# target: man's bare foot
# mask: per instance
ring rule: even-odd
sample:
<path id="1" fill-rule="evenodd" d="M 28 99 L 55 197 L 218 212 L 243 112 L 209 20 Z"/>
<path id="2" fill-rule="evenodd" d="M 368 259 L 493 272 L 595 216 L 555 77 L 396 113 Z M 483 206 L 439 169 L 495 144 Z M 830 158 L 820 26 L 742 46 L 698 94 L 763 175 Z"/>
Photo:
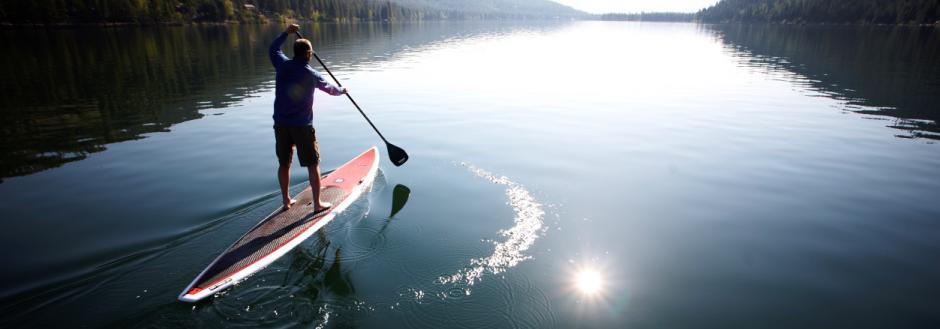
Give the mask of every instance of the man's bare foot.
<path id="1" fill-rule="evenodd" d="M 284 211 L 288 210 L 291 206 L 292 205 L 298 201 L 294 199 L 290 199 L 288 200 L 284 200 L 282 201 L 283 205 L 282 210 Z"/>
<path id="2" fill-rule="evenodd" d="M 323 202 L 321 201 L 319 205 L 315 206 L 314 207 L 314 213 L 319 213 L 324 211 L 332 207 L 333 206 L 332 203 L 328 202 Z"/>

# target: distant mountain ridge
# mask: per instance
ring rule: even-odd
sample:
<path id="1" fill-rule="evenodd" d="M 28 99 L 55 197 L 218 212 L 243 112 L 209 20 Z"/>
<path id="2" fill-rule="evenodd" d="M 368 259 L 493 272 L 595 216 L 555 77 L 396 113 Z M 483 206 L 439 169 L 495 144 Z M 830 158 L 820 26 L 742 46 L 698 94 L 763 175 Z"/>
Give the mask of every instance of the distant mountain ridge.
<path id="1" fill-rule="evenodd" d="M 754 22 L 799 23 L 872 24 L 940 24 L 940 0 L 722 0 L 715 4 L 697 13 L 696 18 L 705 22 Z"/>

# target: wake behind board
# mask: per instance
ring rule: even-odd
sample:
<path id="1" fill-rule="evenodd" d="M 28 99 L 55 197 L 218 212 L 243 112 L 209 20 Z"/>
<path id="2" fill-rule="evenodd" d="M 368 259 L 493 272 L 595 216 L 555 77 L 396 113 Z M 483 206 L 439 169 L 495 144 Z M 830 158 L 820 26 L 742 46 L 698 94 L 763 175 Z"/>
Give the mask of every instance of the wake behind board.
<path id="1" fill-rule="evenodd" d="M 312 199 L 309 186 L 296 197 L 297 202 L 287 211 L 277 210 L 257 224 L 213 261 L 179 296 L 179 300 L 187 302 L 195 302 L 219 292 L 267 266 L 291 250 L 333 219 L 353 202 L 370 186 L 376 175 L 378 167 L 378 151 L 373 147 L 321 179 L 321 200 L 333 203 L 333 208 L 315 215 L 311 203 Z"/>

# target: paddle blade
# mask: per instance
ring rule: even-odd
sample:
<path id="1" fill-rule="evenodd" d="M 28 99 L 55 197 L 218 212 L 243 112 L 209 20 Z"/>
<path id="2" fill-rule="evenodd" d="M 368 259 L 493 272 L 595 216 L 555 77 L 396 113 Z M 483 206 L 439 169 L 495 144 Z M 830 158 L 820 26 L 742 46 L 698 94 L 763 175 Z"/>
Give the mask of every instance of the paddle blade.
<path id="1" fill-rule="evenodd" d="M 389 158 L 396 167 L 404 164 L 409 158 L 408 154 L 402 149 L 390 143 L 387 143 L 387 147 Z"/>
<path id="2" fill-rule="evenodd" d="M 390 212 L 389 218 L 394 217 L 398 212 L 402 210 L 407 202 L 411 192 L 409 188 L 401 184 L 397 184 L 393 190 L 393 196 L 391 214 Z"/>

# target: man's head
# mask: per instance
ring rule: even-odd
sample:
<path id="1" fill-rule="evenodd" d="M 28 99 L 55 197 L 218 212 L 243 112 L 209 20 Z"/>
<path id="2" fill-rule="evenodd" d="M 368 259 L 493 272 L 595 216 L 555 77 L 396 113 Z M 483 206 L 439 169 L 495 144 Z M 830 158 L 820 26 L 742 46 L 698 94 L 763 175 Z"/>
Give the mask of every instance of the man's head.
<path id="1" fill-rule="evenodd" d="M 297 39 L 294 43 L 294 59 L 304 59 L 308 61 L 312 58 L 313 52 L 311 43 L 305 39 Z"/>

